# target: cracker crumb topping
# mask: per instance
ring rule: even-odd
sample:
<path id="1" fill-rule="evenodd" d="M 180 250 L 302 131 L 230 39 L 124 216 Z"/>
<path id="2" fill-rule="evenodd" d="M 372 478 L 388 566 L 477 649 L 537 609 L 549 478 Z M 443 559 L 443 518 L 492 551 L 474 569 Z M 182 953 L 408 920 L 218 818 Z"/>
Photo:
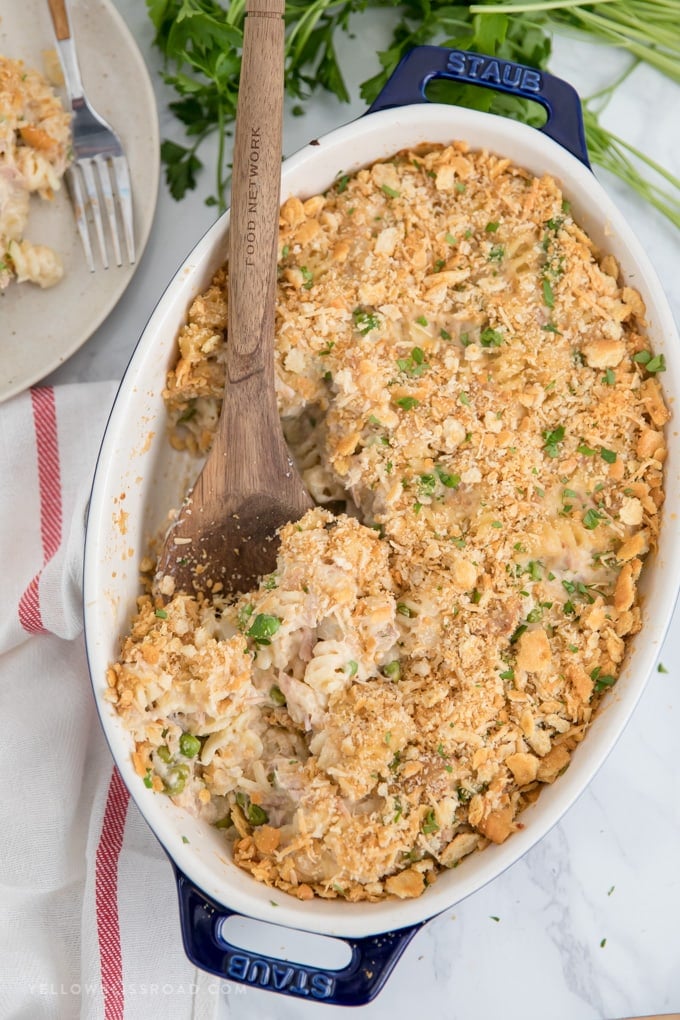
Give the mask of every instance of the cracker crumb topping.
<path id="1" fill-rule="evenodd" d="M 622 279 L 616 260 L 597 249 L 574 220 L 557 183 L 458 142 L 404 152 L 339 180 L 324 195 L 288 199 L 281 208 L 276 364 L 280 409 L 287 440 L 318 507 L 282 530 L 277 572 L 233 603 L 176 595 L 163 608 L 146 594 L 109 680 L 109 696 L 135 738 L 135 767 L 145 781 L 227 831 L 235 861 L 257 879 L 297 895 L 371 900 L 420 896 L 441 870 L 517 830 L 519 812 L 566 769 L 604 693 L 619 677 L 628 640 L 641 627 L 638 582 L 645 557 L 657 545 L 666 451 L 663 428 L 669 416 L 658 379 L 665 362 L 649 346 L 641 296 Z M 204 455 L 215 429 L 224 381 L 227 266 L 189 309 L 165 392 L 173 446 Z M 186 733 L 201 743 L 189 758 L 180 749 Z M 343 499 L 348 513 L 333 515 L 322 506 Z"/>

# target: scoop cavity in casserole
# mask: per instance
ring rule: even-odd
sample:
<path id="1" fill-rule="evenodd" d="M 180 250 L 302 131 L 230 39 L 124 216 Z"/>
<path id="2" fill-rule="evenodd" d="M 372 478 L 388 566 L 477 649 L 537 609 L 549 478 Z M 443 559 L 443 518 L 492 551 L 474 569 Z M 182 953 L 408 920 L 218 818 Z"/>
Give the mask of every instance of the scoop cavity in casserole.
<path id="1" fill-rule="evenodd" d="M 611 256 L 597 250 L 575 221 L 557 183 L 461 143 L 409 151 L 337 180 L 324 195 L 287 199 L 281 211 L 276 353 L 280 410 L 289 444 L 318 507 L 283 530 L 277 570 L 235 601 L 178 594 L 162 605 L 145 593 L 119 659 L 109 670 L 109 697 L 135 741 L 134 762 L 140 781 L 223 830 L 236 862 L 260 880 L 304 899 L 317 895 L 355 900 L 414 897 L 471 852 L 505 840 L 521 825 L 521 810 L 566 769 L 605 692 L 620 676 L 628 641 L 642 626 L 637 584 L 646 556 L 658 544 L 667 412 L 658 378 L 665 366 L 646 335 L 645 308 Z M 166 391 L 172 445 L 203 455 L 210 445 L 223 389 L 227 267 L 190 308 Z M 322 505 L 344 499 L 346 512 L 334 515 Z"/>

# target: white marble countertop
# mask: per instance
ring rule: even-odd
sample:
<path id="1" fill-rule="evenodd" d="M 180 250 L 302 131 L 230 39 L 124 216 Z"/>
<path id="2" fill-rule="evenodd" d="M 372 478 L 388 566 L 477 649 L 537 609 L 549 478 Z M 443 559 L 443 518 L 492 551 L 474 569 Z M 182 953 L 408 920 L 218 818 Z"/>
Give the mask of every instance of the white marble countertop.
<path id="1" fill-rule="evenodd" d="M 632 721 L 590 787 L 558 826 L 515 866 L 486 887 L 426 925 L 409 946 L 381 995 L 361 1013 L 372 1020 L 418 1015 L 459 1020 L 583 1020 L 680 1011 L 680 717 L 680 617 L 677 613 L 659 659 L 666 671 L 654 671 Z M 46 381 L 54 383 L 120 379 L 149 314 L 180 263 L 214 218 L 216 211 L 203 203 L 212 186 L 212 152 L 207 153 L 199 189 L 177 205 L 162 184 L 152 235 L 136 275 L 116 310 L 82 349 Z M 639 67 L 617 92 L 604 118 L 609 127 L 680 175 L 680 90 L 655 73 Z M 604 181 L 646 248 L 680 320 L 680 236 L 662 218 L 613 179 Z M 303 1018 L 336 1015 L 339 1009 L 223 984 L 219 994 L 220 1017 Z M 552 67 L 586 94 L 611 80 L 621 63 L 615 54 L 572 40 L 561 40 Z M 364 112 L 362 102 L 341 106 L 331 97 L 317 97 L 305 117 L 286 117 L 284 147 L 288 155 L 310 139 Z M 159 77 L 159 58 L 152 48 L 152 29 L 140 0 L 116 0 L 148 63 L 157 92 L 162 136 L 178 136 L 177 124 L 165 110 L 169 95 Z M 385 43 L 386 31 L 378 24 L 346 46 L 348 82 L 354 84 L 372 73 L 375 51 Z"/>

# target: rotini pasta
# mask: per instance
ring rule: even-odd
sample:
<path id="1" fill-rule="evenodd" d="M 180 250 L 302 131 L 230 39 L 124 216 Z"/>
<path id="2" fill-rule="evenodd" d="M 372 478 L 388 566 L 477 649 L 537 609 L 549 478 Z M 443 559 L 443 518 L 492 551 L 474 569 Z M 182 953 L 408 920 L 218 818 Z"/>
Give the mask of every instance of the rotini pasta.
<path id="1" fill-rule="evenodd" d="M 19 241 L 11 240 L 7 248 L 7 255 L 12 265 L 18 283 L 29 281 L 35 283 L 44 288 L 52 286 L 58 282 L 63 276 L 63 266 L 57 254 L 49 247 L 42 245 L 35 245 L 27 241 Z"/>

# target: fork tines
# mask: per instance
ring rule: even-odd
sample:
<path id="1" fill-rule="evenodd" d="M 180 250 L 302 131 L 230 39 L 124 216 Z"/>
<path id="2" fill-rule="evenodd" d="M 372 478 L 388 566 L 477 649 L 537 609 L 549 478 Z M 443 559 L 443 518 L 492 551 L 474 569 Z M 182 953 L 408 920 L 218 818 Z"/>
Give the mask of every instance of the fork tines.
<path id="1" fill-rule="evenodd" d="M 107 220 L 116 265 L 121 266 L 123 262 L 120 235 L 122 229 L 127 257 L 130 264 L 135 263 L 132 199 L 128 164 L 125 155 L 99 155 L 77 158 L 67 171 L 66 176 L 78 230 L 90 271 L 95 272 L 95 264 L 90 233 L 90 222 L 94 225 L 103 267 L 108 268 L 109 262 L 102 209 Z"/>

